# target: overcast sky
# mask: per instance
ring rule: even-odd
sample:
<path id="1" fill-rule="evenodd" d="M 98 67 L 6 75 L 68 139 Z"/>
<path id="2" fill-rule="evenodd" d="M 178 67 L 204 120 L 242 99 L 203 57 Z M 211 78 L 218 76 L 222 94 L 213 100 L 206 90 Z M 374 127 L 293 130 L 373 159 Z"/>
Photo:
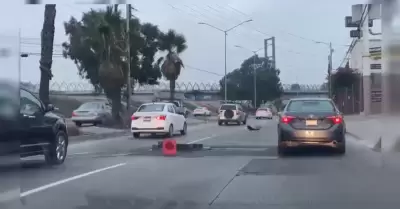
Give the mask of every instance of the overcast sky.
<path id="1" fill-rule="evenodd" d="M 187 40 L 188 48 L 181 56 L 187 68 L 183 70 L 177 82 L 218 82 L 221 77 L 215 74 L 224 74 L 224 38 L 223 33 L 207 26 L 196 24 L 200 22 L 205 22 L 223 29 L 229 28 L 247 19 L 253 19 L 253 21 L 237 28 L 229 33 L 227 43 L 227 68 L 229 72 L 240 66 L 242 61 L 252 55 L 251 50 L 256 50 L 263 47 L 264 39 L 272 36 L 276 36 L 276 52 L 277 66 L 281 71 L 281 79 L 284 84 L 298 83 L 305 84 L 321 84 L 326 76 L 327 68 L 327 57 L 329 50 L 327 45 L 315 42 L 332 42 L 334 50 L 333 65 L 336 69 L 342 61 L 348 45 L 351 41 L 349 37 L 349 29 L 344 27 L 344 17 L 351 14 L 351 5 L 365 2 L 358 0 L 250 0 L 222 0 L 216 1 L 206 0 L 200 1 L 178 0 L 136 0 L 131 3 L 138 11 L 133 14 L 143 22 L 150 22 L 159 26 L 161 30 L 165 31 L 170 28 L 184 34 Z M 17 31 L 21 30 L 23 52 L 40 53 L 40 34 L 43 22 L 44 5 L 23 5 L 23 2 L 9 1 L 7 7 L 3 7 L 2 16 L 2 28 L 0 44 L 18 46 Z M 62 50 L 61 43 L 67 40 L 62 22 L 69 20 L 72 15 L 80 20 L 82 13 L 91 9 L 105 8 L 105 5 L 82 4 L 76 4 L 76 0 L 60 0 L 57 9 L 55 28 L 55 43 L 53 63 L 54 82 L 85 82 L 78 77 L 76 67 L 71 61 L 60 56 Z M 21 80 L 39 83 L 39 56 L 32 55 L 21 60 L 22 73 Z M 17 68 L 18 59 L 14 58 L 3 65 L 0 76 L 16 76 L 6 69 Z M 236 45 L 242 46 L 250 50 L 233 47 Z M 264 51 L 260 50 L 259 56 L 264 56 Z M 41 1 L 45 3 L 52 3 L 56 1 Z M 203 72 L 199 70 L 210 71 L 214 74 Z M 121 10 L 125 11 L 122 5 Z"/>

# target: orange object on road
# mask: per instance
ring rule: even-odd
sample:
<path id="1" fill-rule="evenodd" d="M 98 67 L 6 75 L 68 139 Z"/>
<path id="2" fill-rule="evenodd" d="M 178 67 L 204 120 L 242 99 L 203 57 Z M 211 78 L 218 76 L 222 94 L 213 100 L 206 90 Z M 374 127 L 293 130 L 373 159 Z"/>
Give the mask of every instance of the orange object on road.
<path id="1" fill-rule="evenodd" d="M 177 153 L 177 145 L 176 140 L 168 139 L 167 139 L 163 141 L 162 147 L 162 151 L 164 155 L 169 156 L 175 156 Z"/>

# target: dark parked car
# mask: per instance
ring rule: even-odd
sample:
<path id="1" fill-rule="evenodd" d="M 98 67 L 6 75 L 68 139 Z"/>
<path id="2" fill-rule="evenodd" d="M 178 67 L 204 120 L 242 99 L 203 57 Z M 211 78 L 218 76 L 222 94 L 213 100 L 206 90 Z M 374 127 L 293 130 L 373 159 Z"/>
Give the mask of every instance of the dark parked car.
<path id="1" fill-rule="evenodd" d="M 1 121 L 6 124 L 13 124 L 12 128 L 6 130 L 0 133 L 2 143 L 14 144 L 12 141 L 18 140 L 20 149 L 19 148 L 20 157 L 25 157 L 37 155 L 44 155 L 47 163 L 52 164 L 62 164 L 66 158 L 68 143 L 67 129 L 65 119 L 51 112 L 55 109 L 51 104 L 46 107 L 44 105 L 37 97 L 26 89 L 20 88 L 20 111 L 15 121 L 7 120 Z M 15 154 L 15 150 L 2 150 L 2 155 Z"/>
<path id="2" fill-rule="evenodd" d="M 281 113 L 278 125 L 278 153 L 281 155 L 285 154 L 288 148 L 307 146 L 324 146 L 331 147 L 337 150 L 339 153 L 344 154 L 346 149 L 345 134 L 346 130 L 344 121 L 342 115 L 333 102 L 327 98 L 297 98 L 289 101 L 285 108 Z"/>

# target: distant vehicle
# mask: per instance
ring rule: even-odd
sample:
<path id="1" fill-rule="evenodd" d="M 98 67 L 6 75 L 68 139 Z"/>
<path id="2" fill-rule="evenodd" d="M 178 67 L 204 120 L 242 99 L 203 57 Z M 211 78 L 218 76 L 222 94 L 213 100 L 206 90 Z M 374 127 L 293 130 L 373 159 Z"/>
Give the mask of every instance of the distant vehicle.
<path id="1" fill-rule="evenodd" d="M 171 103 L 172 103 L 178 108 L 176 108 L 179 112 L 183 112 L 185 117 L 187 117 L 189 115 L 189 111 L 185 106 L 184 108 L 183 101 L 181 100 L 175 99 L 177 100 L 172 101 L 172 102 L 168 100 L 160 100 L 160 102 Z"/>
<path id="2" fill-rule="evenodd" d="M 339 154 L 344 154 L 346 150 L 346 142 L 345 135 L 346 129 L 344 120 L 342 115 L 331 99 L 325 98 L 297 98 L 289 101 L 285 108 L 281 113 L 278 125 L 278 153 L 283 156 L 289 148 L 309 146 L 320 146 L 331 147 L 337 150 Z"/>
<path id="3" fill-rule="evenodd" d="M 153 134 L 162 133 L 166 134 L 169 137 L 173 137 L 175 132 L 180 132 L 181 135 L 187 135 L 187 127 L 186 118 L 184 117 L 184 113 L 179 111 L 174 104 L 168 103 L 164 103 L 160 102 L 158 103 L 150 103 L 142 104 L 135 113 L 131 116 L 131 131 L 134 138 L 139 138 L 141 133 L 149 133 Z"/>
<path id="4" fill-rule="evenodd" d="M 242 124 L 246 124 L 247 120 L 247 115 L 243 110 L 242 106 L 239 104 L 222 104 L 219 109 L 218 121 L 218 125 L 222 125 L 224 122 L 227 126 L 228 123 L 233 122 L 237 123 L 238 125 Z"/>
<path id="5" fill-rule="evenodd" d="M 257 108 L 256 115 L 256 119 L 262 119 L 266 118 L 267 119 L 271 119 L 273 118 L 273 114 L 270 108 L 259 108 L 258 110 Z"/>
<path id="6" fill-rule="evenodd" d="M 196 108 L 193 112 L 193 116 L 211 116 L 211 111 L 206 107 L 200 107 Z"/>
<path id="7" fill-rule="evenodd" d="M 71 119 L 76 125 L 80 127 L 83 124 L 92 124 L 96 126 L 96 125 L 104 123 L 105 120 L 110 116 L 111 116 L 111 108 L 108 102 L 86 102 L 88 103 L 83 103 L 82 105 L 72 112 L 72 116 Z"/>
<path id="8" fill-rule="evenodd" d="M 51 104 L 46 107 L 45 106 L 40 99 L 39 99 L 27 90 L 20 88 L 20 123 L 18 135 L 20 139 L 21 157 L 25 157 L 37 155 L 44 155 L 47 163 L 52 164 L 62 164 L 66 158 L 68 145 L 68 134 L 65 119 L 53 113 L 56 108 Z"/>

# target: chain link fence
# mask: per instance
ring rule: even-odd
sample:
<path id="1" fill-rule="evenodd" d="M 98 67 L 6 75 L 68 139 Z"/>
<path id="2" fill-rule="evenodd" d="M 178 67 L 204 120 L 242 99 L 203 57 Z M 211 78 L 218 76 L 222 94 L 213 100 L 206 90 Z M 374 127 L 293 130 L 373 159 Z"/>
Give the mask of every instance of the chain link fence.
<path id="1" fill-rule="evenodd" d="M 54 93 L 71 93 L 80 94 L 78 93 L 87 94 L 96 92 L 94 86 L 88 83 L 76 82 L 71 83 L 67 82 L 50 82 L 50 91 Z M 210 92 L 218 92 L 221 88 L 219 83 L 187 82 L 176 82 L 176 91 L 181 92 L 197 91 Z M 292 86 L 294 84 L 283 84 L 282 87 L 285 92 L 322 92 L 326 91 L 323 87 L 323 85 L 312 85 L 300 84 L 299 88 L 293 89 Z M 136 85 L 134 88 L 134 92 L 152 92 L 162 90 L 169 90 L 169 83 L 164 82 L 157 85 Z M 25 88 L 33 92 L 38 93 L 39 89 L 39 84 L 27 82 L 24 82 L 20 84 Z"/>

